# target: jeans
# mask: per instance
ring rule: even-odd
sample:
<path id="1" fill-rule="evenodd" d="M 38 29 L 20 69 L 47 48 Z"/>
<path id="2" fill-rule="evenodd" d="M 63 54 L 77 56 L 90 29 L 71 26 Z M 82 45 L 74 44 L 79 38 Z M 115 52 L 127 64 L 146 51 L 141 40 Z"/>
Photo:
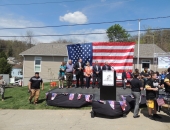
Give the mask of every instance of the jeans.
<path id="1" fill-rule="evenodd" d="M 134 96 L 135 100 L 135 105 L 134 112 L 134 116 L 137 116 L 139 112 L 139 105 L 141 98 L 140 100 L 141 96 L 141 93 L 139 92 L 133 92 L 132 90 L 132 95 Z"/>

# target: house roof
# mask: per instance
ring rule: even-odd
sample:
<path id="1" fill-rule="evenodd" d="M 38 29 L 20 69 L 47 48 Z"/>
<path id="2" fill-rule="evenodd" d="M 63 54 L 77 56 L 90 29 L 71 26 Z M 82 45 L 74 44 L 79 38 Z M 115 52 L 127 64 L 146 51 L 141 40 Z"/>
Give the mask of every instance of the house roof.
<path id="1" fill-rule="evenodd" d="M 43 43 L 39 44 L 19 54 L 22 55 L 33 55 L 50 56 L 67 56 L 67 50 L 66 48 L 67 44 L 65 43 Z M 139 54 L 141 58 L 152 58 L 154 53 L 154 47 L 155 49 L 155 53 L 167 53 L 161 49 L 161 48 L 154 44 L 155 45 L 151 44 L 140 44 L 140 49 Z M 138 53 L 138 46 L 136 43 L 135 45 L 134 58 L 137 57 Z"/>
<path id="2" fill-rule="evenodd" d="M 154 44 L 140 44 L 139 49 L 139 57 L 142 58 L 153 58 L 155 52 L 156 53 L 167 53 L 161 49 L 161 48 Z M 134 54 L 134 58 L 138 56 L 138 44 L 135 44 Z"/>
<path id="3" fill-rule="evenodd" d="M 32 47 L 32 48 L 29 49 L 19 54 L 20 55 L 36 55 L 49 56 L 53 56 L 51 55 L 56 56 L 67 56 L 67 54 L 66 45 L 68 44 L 64 43 L 57 43 L 59 44 L 55 43 L 41 43 L 37 45 Z"/>

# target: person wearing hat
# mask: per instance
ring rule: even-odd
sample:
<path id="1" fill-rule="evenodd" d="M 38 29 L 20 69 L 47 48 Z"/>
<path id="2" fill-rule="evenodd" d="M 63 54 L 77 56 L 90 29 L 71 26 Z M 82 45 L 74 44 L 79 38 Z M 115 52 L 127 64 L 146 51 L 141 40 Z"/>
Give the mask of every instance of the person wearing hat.
<path id="1" fill-rule="evenodd" d="M 4 97 L 5 89 L 5 80 L 3 79 L 3 75 L 0 75 L 0 92 L 2 99 L 2 101 L 4 101 Z"/>
<path id="2" fill-rule="evenodd" d="M 29 87 L 30 95 L 29 99 L 30 105 L 32 102 L 33 97 L 34 99 L 34 104 L 37 104 L 40 92 L 40 84 L 42 88 L 43 91 L 44 87 L 42 78 L 40 78 L 39 73 L 40 72 L 36 72 L 35 75 L 36 76 L 31 77 L 29 81 L 31 81 L 29 83 Z"/>
<path id="3" fill-rule="evenodd" d="M 86 65 L 85 70 L 86 84 L 86 89 L 90 87 L 90 81 L 92 73 L 93 72 L 91 66 L 90 68 L 90 63 L 88 62 L 86 63 L 87 67 Z"/>

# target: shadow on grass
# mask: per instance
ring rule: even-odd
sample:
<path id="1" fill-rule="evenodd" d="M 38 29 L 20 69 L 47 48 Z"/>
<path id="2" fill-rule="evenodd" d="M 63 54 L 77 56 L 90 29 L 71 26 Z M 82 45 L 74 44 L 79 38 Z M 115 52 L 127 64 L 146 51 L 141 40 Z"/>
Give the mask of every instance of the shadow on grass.
<path id="1" fill-rule="evenodd" d="M 38 102 L 39 104 L 44 102 L 45 101 L 47 100 L 45 99 L 40 99 Z"/>
<path id="2" fill-rule="evenodd" d="M 170 121 L 170 116 L 166 115 L 163 115 L 158 113 L 158 115 L 162 117 L 162 119 L 155 119 L 155 121 L 164 122 L 165 123 L 169 123 Z M 148 112 L 147 108 L 143 108 L 141 111 L 142 114 L 146 117 L 148 117 Z"/>
<path id="3" fill-rule="evenodd" d="M 8 97 L 3 98 L 6 100 L 14 97 L 10 96 Z"/>

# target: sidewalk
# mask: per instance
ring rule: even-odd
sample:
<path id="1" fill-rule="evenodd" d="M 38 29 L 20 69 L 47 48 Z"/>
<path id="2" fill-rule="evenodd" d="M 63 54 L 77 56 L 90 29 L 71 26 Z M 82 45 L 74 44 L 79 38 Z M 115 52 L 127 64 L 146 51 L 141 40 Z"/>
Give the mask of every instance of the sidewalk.
<path id="1" fill-rule="evenodd" d="M 129 113 L 126 118 L 107 119 L 103 118 L 95 117 L 96 118 L 91 118 L 90 114 L 90 110 L 0 110 L 0 130 L 170 130 L 170 117 L 162 112 L 159 114 L 163 117 L 161 121 L 155 121 L 151 120 L 146 117 L 145 118 L 146 110 L 142 110 L 145 112 L 140 113 L 141 118 L 135 119 L 133 117 L 133 113 Z"/>

